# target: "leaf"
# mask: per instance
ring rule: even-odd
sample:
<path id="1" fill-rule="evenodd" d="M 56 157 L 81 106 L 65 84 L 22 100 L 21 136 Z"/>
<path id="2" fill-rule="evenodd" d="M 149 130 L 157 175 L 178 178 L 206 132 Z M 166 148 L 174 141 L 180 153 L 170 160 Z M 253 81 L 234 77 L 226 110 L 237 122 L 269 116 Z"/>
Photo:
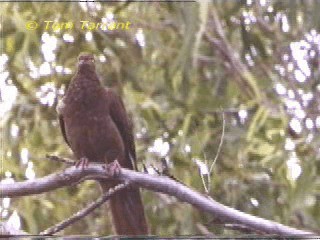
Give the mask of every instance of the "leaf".
<path id="1" fill-rule="evenodd" d="M 264 156 L 268 156 L 273 154 L 275 150 L 275 146 L 266 142 L 261 142 L 260 144 L 256 145 L 256 146 L 251 148 L 250 152 L 252 153 L 263 157 Z"/>
<path id="2" fill-rule="evenodd" d="M 187 114 L 184 119 L 183 123 L 182 130 L 184 134 L 184 136 L 187 136 L 188 134 L 192 119 L 193 115 L 192 113 L 187 113 Z"/>

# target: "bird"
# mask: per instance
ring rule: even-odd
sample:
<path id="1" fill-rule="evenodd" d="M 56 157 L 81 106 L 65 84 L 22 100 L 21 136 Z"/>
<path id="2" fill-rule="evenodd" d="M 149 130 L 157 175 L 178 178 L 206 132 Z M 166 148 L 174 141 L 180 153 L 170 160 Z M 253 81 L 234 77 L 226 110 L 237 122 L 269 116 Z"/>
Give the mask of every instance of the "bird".
<path id="1" fill-rule="evenodd" d="M 77 70 L 70 83 L 63 97 L 58 104 L 57 109 L 61 132 L 67 144 L 68 144 L 77 160 L 76 166 L 82 165 L 83 167 L 87 166 L 90 162 L 95 162 L 109 164 L 115 161 L 122 167 L 128 169 L 137 170 L 135 145 L 133 131 L 133 125 L 126 111 L 125 106 L 121 98 L 112 88 L 104 87 L 99 78 L 95 68 L 95 59 L 93 54 L 87 53 L 83 53 L 78 56 Z M 130 186 L 114 194 L 110 200 L 110 205 L 113 221 L 114 231 L 119 235 L 147 235 L 149 232 L 139 188 L 130 185 Z M 119 183 L 114 180 L 98 180 L 103 193 Z"/>

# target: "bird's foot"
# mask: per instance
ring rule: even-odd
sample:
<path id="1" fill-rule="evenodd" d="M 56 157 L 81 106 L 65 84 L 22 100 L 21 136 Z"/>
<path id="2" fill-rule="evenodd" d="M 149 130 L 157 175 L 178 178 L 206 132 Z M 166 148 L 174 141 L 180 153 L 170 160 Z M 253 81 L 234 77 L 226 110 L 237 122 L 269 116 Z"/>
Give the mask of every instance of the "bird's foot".
<path id="1" fill-rule="evenodd" d="M 81 158 L 75 162 L 75 167 L 78 168 L 81 166 L 82 168 L 83 169 L 87 167 L 88 167 L 89 163 L 89 162 L 88 158 L 84 157 Z"/>
<path id="2" fill-rule="evenodd" d="M 118 161 L 117 159 L 112 162 L 105 165 L 104 168 L 105 169 L 108 176 L 118 176 L 120 174 L 121 170 L 121 166 Z"/>

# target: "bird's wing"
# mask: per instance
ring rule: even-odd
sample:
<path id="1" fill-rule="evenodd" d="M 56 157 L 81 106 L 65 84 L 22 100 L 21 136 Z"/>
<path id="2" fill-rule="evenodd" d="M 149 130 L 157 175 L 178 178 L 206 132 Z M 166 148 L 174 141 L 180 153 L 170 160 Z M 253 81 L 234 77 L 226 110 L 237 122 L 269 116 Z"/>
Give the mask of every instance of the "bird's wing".
<path id="1" fill-rule="evenodd" d="M 64 139 L 69 146 L 70 146 L 70 142 L 69 144 L 66 134 L 65 126 L 62 111 L 63 113 L 64 103 L 64 99 L 61 99 L 58 104 L 56 109 L 58 114 L 60 128 Z"/>
<path id="2" fill-rule="evenodd" d="M 126 111 L 122 100 L 112 89 L 106 88 L 106 92 L 108 99 L 110 102 L 110 115 L 112 119 L 116 125 L 120 133 L 124 143 L 126 150 L 126 155 L 128 159 L 131 159 L 125 164 L 129 164 L 127 166 L 123 166 L 132 169 L 137 169 L 136 164 L 136 156 L 134 139 L 133 132 L 133 127 L 132 123 L 129 118 Z"/>

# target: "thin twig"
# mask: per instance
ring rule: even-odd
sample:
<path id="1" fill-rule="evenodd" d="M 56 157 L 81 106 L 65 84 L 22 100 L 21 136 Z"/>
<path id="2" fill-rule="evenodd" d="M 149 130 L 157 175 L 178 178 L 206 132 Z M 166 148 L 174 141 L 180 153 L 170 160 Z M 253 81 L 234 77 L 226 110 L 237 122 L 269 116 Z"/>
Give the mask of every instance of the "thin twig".
<path id="1" fill-rule="evenodd" d="M 208 172 L 207 177 L 208 187 L 205 186 L 205 190 L 207 195 L 209 195 L 211 185 L 210 172 Z M 206 157 L 206 155 L 204 152 L 205 162 L 206 166 L 208 166 L 208 161 Z M 204 179 L 203 177 L 202 182 L 203 180 L 203 184 L 205 184 Z"/>
<path id="2" fill-rule="evenodd" d="M 113 188 L 111 188 L 105 193 L 97 200 L 91 203 L 86 207 L 76 213 L 71 217 L 41 232 L 40 235 L 52 235 L 64 229 L 77 221 L 78 221 L 86 216 L 97 208 L 99 207 L 105 202 L 113 195 L 117 192 L 129 186 L 129 182 L 125 182 L 117 185 Z"/>
<path id="3" fill-rule="evenodd" d="M 230 229 L 238 231 L 245 233 L 252 233 L 260 235 L 263 235 L 267 233 L 260 231 L 259 231 L 255 229 L 253 229 L 249 227 L 242 224 L 226 223 L 228 224 L 223 224 L 224 227 Z"/>
<path id="4" fill-rule="evenodd" d="M 205 174 L 208 176 L 208 188 L 204 178 L 204 174 L 201 174 L 201 171 L 200 174 L 200 175 L 204 189 L 205 189 L 205 193 L 208 194 L 209 194 L 209 189 L 208 189 L 210 186 L 210 175 L 209 174 Z"/>
<path id="5" fill-rule="evenodd" d="M 251 233 L 260 234 L 258 235 L 266 234 L 266 232 L 260 231 L 256 229 L 251 228 L 243 224 L 232 223 L 224 222 L 226 221 L 221 221 L 221 219 L 215 218 L 206 225 L 221 225 L 226 228 L 233 230 L 239 231 L 245 233 Z"/>
<path id="6" fill-rule="evenodd" d="M 222 130 L 222 134 L 220 140 L 219 146 L 215 158 L 212 163 L 209 169 L 209 170 L 208 174 L 201 174 L 201 171 L 200 174 L 201 178 L 203 186 L 204 186 L 205 192 L 208 195 L 210 193 L 211 185 L 211 176 L 213 169 L 214 165 L 216 162 L 219 156 L 222 146 L 224 138 L 225 130 L 225 123 L 224 112 L 222 111 L 223 126 Z M 208 167 L 207 159 L 205 155 L 205 165 Z M 208 176 L 207 177 L 207 183 L 205 182 L 204 175 Z"/>
<path id="7" fill-rule="evenodd" d="M 74 165 L 75 163 L 75 161 L 70 159 L 62 158 L 59 157 L 54 155 L 48 155 L 47 153 L 46 158 L 46 159 L 51 160 L 57 162 L 63 163 L 69 165 Z"/>
<path id="8" fill-rule="evenodd" d="M 220 139 L 219 147 L 218 148 L 217 153 L 214 160 L 211 165 L 209 172 L 209 175 L 211 175 L 213 168 L 213 167 L 216 162 L 221 150 L 224 138 L 225 130 L 225 121 L 224 112 L 222 112 L 223 125 L 221 138 Z"/>

